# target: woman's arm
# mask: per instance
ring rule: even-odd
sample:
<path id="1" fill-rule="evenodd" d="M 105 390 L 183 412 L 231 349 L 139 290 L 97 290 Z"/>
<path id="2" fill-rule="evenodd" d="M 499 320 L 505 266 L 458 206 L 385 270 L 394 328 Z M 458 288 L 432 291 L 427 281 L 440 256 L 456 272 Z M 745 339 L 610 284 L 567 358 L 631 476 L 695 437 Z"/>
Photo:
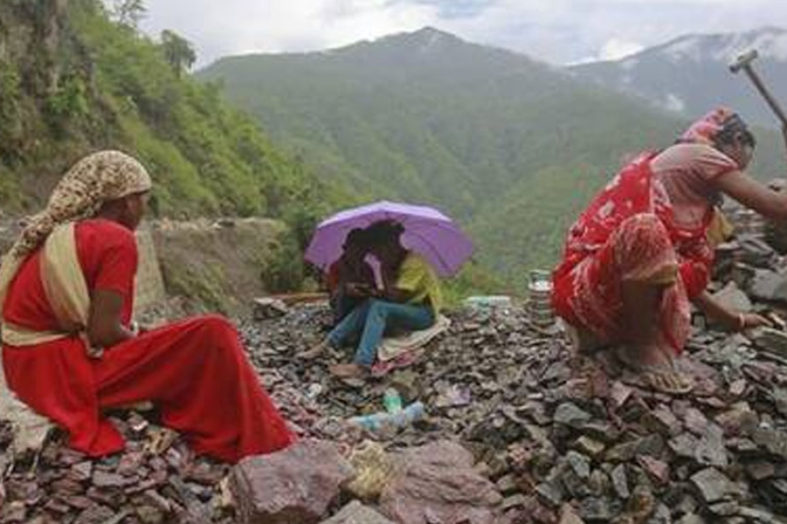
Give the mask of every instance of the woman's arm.
<path id="1" fill-rule="evenodd" d="M 768 218 L 779 220 L 787 220 L 787 193 L 773 191 L 740 171 L 736 170 L 720 175 L 716 180 L 716 185 L 719 189 L 745 206 L 759 213 Z"/>
<path id="2" fill-rule="evenodd" d="M 707 315 L 715 320 L 731 331 L 739 331 L 752 328 L 772 325 L 769 321 L 760 315 L 748 313 L 741 313 L 730 310 L 710 295 L 707 291 L 704 291 L 694 298 L 694 304 Z"/>
<path id="3" fill-rule="evenodd" d="M 123 306 L 123 297 L 119 292 L 98 289 L 94 292 L 91 301 L 91 309 L 87 329 L 88 339 L 93 347 L 107 348 L 134 337 L 133 333 L 122 325 L 121 318 Z"/>
<path id="4" fill-rule="evenodd" d="M 408 301 L 413 296 L 412 292 L 400 289 L 396 287 L 396 276 L 397 270 L 383 265 L 381 268 L 381 276 L 383 285 L 383 289 L 377 292 L 375 296 L 389 301 L 403 303 Z"/>

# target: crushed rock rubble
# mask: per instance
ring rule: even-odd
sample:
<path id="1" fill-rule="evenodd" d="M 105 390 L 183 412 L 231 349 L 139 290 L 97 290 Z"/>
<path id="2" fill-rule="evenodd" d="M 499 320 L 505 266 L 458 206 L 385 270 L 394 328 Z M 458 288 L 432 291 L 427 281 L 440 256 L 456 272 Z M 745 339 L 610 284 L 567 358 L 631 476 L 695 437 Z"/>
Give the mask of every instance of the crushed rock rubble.
<path id="1" fill-rule="evenodd" d="M 327 366 L 350 359 L 351 351 L 331 350 L 324 358 L 306 363 L 295 356 L 325 335 L 331 316 L 323 304 L 299 304 L 262 320 L 241 320 L 238 325 L 263 382 L 300 438 L 299 444 L 277 455 L 248 458 L 234 468 L 192 455 L 181 438 L 156 424 L 155 412 L 118 411 L 112 417 L 129 442 L 125 453 L 95 461 L 64 447 L 62 434 L 54 434 L 38 454 L 13 457 L 10 425 L 0 425 L 2 522 L 133 523 L 183 522 L 472 523 L 554 523 L 611 522 L 620 523 L 787 522 L 787 404 L 787 335 L 781 326 L 738 335 L 705 329 L 700 316 L 679 368 L 694 378 L 694 392 L 674 397 L 649 390 L 607 354 L 571 355 L 565 336 L 556 328 L 545 330 L 532 325 L 525 307 L 517 303 L 502 308 L 463 308 L 451 313 L 450 330 L 431 342 L 425 355 L 412 365 L 366 381 L 334 379 Z M 759 312 L 783 317 L 783 259 L 758 237 L 742 239 L 722 246 L 712 289 Z M 422 401 L 428 415 L 404 428 L 386 428 L 374 434 L 348 424 L 349 417 L 383 411 L 383 392 L 395 387 L 406 403 Z"/>

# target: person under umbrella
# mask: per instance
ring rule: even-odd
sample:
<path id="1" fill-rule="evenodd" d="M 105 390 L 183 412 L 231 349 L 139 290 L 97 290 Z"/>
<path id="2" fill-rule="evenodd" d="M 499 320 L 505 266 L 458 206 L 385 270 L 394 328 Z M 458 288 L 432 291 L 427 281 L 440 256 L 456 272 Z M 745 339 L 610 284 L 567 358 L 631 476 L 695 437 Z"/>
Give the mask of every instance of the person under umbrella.
<path id="1" fill-rule="evenodd" d="M 330 296 L 330 303 L 334 316 L 334 321 L 336 325 L 358 305 L 370 296 L 375 286 L 374 272 L 365 259 L 369 252 L 368 237 L 366 230 L 359 228 L 354 228 L 348 235 L 343 247 L 343 252 L 341 257 L 331 265 L 326 273 L 326 283 Z"/>
<path id="2" fill-rule="evenodd" d="M 187 319 L 142 333 L 132 329 L 131 318 L 138 253 L 134 232 L 144 215 L 146 199 L 153 185 L 147 171 L 137 160 L 119 151 L 104 151 L 82 158 L 62 179 L 55 188 L 46 208 L 32 218 L 2 262 L 0 273 L 0 304 L 2 316 L 2 362 L 7 384 L 19 399 L 66 430 L 70 447 L 96 458 L 123 450 L 124 438 L 102 410 L 149 400 L 159 409 L 163 425 L 181 431 L 195 452 L 233 463 L 248 455 L 269 453 L 288 447 L 295 439 L 248 361 L 237 331 L 225 318 L 213 315 Z"/>
<path id="3" fill-rule="evenodd" d="M 371 296 L 358 306 L 337 325 L 322 342 L 310 350 L 302 354 L 302 358 L 315 358 L 330 347 L 339 347 L 356 337 L 361 336 L 352 363 L 333 366 L 330 372 L 339 377 L 362 377 L 374 363 L 377 349 L 386 331 L 397 330 L 419 330 L 426 329 L 433 325 L 442 305 L 442 295 L 439 280 L 434 269 L 419 254 L 406 250 L 401 243 L 401 236 L 404 231 L 403 225 L 393 221 L 382 221 L 372 224 L 367 231 L 371 251 L 381 262 L 383 290 L 372 290 Z"/>

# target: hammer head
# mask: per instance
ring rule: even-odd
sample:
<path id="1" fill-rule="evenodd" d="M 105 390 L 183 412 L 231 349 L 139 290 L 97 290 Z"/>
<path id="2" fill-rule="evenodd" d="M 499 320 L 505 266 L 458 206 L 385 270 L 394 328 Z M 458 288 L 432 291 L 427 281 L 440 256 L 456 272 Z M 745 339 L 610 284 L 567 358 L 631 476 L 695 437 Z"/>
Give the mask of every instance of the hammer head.
<path id="1" fill-rule="evenodd" d="M 747 66 L 754 60 L 758 57 L 758 53 L 756 49 L 753 49 L 749 51 L 740 55 L 731 63 L 729 67 L 731 72 L 736 73 L 741 69 Z"/>

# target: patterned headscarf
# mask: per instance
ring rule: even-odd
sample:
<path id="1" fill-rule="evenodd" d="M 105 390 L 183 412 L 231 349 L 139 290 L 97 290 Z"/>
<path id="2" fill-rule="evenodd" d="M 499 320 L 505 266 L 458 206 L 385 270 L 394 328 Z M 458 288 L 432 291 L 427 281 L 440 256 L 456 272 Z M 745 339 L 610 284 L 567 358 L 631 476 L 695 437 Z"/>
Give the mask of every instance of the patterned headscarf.
<path id="1" fill-rule="evenodd" d="M 95 216 L 104 203 L 138 193 L 149 191 L 152 186 L 150 176 L 142 165 L 135 159 L 119 151 L 102 151 L 84 157 L 68 171 L 54 189 L 46 208 L 31 218 L 6 256 L 0 269 L 0 301 L 4 298 L 8 286 L 15 275 L 23 259 L 38 248 L 58 225 Z"/>
<path id="2" fill-rule="evenodd" d="M 734 112 L 728 108 L 724 107 L 718 107 L 710 112 L 694 123 L 688 129 L 680 138 L 677 142 L 686 143 L 701 143 L 715 146 L 717 138 L 723 134 L 728 134 L 732 132 L 746 131 L 747 127 L 744 121 Z"/>

